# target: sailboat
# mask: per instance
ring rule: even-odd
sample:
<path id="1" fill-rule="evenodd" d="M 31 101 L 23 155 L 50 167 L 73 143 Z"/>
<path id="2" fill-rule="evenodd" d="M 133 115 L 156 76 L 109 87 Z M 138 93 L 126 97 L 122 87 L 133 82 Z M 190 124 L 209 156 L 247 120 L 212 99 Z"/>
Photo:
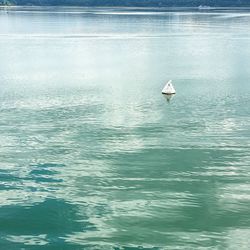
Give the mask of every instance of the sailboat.
<path id="1" fill-rule="evenodd" d="M 175 94 L 176 92 L 173 86 L 172 81 L 173 80 L 169 80 L 165 86 L 162 90 L 162 94 L 171 95 Z"/>

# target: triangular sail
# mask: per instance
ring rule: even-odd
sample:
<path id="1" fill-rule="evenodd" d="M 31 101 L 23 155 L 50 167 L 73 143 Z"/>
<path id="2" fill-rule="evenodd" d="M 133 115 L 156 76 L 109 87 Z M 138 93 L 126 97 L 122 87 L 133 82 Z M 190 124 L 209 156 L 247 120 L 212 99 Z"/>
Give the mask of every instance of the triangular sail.
<path id="1" fill-rule="evenodd" d="M 170 82 L 169 80 L 163 89 L 162 92 L 164 94 L 175 94 L 175 90 L 172 84 L 172 83 L 171 79 Z"/>

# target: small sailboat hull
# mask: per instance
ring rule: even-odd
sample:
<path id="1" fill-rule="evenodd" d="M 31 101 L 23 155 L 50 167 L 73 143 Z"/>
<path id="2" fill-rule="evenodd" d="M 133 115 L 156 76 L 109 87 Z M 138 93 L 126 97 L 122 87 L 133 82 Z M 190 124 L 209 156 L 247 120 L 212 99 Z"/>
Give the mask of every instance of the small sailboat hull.
<path id="1" fill-rule="evenodd" d="M 166 93 L 162 92 L 163 95 L 169 95 L 170 96 L 176 94 L 174 93 Z"/>
<path id="2" fill-rule="evenodd" d="M 162 90 L 162 94 L 168 95 L 172 95 L 176 93 L 176 92 L 172 84 L 172 81 L 171 80 L 167 82 L 167 83 Z"/>

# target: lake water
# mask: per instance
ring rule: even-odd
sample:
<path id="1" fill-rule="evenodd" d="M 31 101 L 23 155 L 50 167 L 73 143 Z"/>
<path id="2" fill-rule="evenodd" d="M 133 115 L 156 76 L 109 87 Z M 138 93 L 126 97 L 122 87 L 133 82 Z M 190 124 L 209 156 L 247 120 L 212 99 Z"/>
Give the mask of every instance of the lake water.
<path id="1" fill-rule="evenodd" d="M 160 11 L 156 9 L 135 9 L 43 8 L 15 8 L 11 10 L 1 9 L 0 14 L 0 249 L 73 249 L 249 249 L 250 241 L 250 31 L 250 11 L 217 9 L 209 12 L 188 10 Z M 177 94 L 168 102 L 160 92 L 168 79 L 173 79 Z"/>

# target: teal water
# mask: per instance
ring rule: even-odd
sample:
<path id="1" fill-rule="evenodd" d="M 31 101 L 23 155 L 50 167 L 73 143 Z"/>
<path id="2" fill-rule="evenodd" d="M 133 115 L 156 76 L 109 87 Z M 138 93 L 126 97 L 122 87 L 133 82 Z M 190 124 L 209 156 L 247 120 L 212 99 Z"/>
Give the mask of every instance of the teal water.
<path id="1" fill-rule="evenodd" d="M 0 11 L 0 225 L 0 249 L 193 249 L 248 249 L 250 242 L 250 42 L 250 13 L 242 10 L 214 10 L 210 12 L 179 11 L 161 12 L 154 9 L 137 10 L 125 9 L 32 9 L 18 8 Z M 168 79 L 173 80 L 177 93 L 168 103 L 160 91 Z"/>

